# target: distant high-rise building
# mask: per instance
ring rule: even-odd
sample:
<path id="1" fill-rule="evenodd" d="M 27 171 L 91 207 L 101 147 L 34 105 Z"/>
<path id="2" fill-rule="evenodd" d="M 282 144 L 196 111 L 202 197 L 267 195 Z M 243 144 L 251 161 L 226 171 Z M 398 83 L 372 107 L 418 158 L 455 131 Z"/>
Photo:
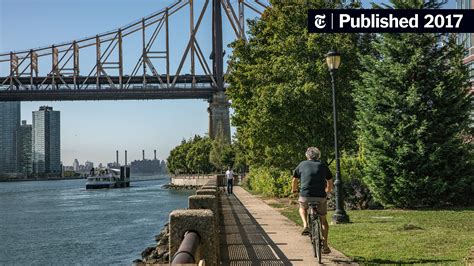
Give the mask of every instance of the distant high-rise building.
<path id="1" fill-rule="evenodd" d="M 17 132 L 17 136 L 18 144 L 17 148 L 18 156 L 18 171 L 23 174 L 27 175 L 32 173 L 32 162 L 33 164 L 32 157 L 32 125 L 28 125 L 24 119 L 22 123 Z"/>
<path id="2" fill-rule="evenodd" d="M 93 162 L 87 161 L 85 163 L 85 170 L 88 171 L 90 171 L 93 167 L 94 169 L 94 165 Z"/>
<path id="3" fill-rule="evenodd" d="M 17 132 L 20 125 L 20 114 L 21 116 L 20 102 L 0 102 L 0 173 L 18 173 L 17 142 Z"/>
<path id="4" fill-rule="evenodd" d="M 73 170 L 77 172 L 78 170 L 79 172 L 79 167 L 80 165 L 78 160 L 76 158 L 73 163 Z"/>
<path id="5" fill-rule="evenodd" d="M 52 173 L 61 173 L 60 142 L 60 111 L 53 111 L 53 107 L 43 106 L 38 109 L 39 111 L 33 111 L 33 138 L 32 136 L 33 144 L 33 171 L 35 174 Z"/>

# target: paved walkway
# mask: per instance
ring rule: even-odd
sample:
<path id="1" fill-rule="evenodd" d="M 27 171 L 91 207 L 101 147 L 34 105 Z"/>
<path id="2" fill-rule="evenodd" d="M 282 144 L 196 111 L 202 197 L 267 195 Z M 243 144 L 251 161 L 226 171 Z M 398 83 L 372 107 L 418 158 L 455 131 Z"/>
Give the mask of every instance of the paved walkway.
<path id="1" fill-rule="evenodd" d="M 239 187 L 234 187 L 234 195 L 221 195 L 221 210 L 223 214 L 220 233 L 220 247 L 221 265 L 317 265 L 316 259 L 314 258 L 311 243 L 309 237 L 300 235 L 301 228 L 256 197 Z M 323 264 L 330 265 L 338 264 L 347 265 L 356 265 L 341 253 L 332 247 L 332 253 L 328 255 L 323 255 Z"/>

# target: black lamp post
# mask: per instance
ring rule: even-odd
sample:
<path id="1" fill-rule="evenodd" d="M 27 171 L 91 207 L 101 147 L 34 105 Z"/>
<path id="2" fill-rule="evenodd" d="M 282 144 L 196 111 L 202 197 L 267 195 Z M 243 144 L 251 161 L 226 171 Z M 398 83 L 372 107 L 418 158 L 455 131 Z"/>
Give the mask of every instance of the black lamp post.
<path id="1" fill-rule="evenodd" d="M 336 95 L 334 78 L 335 74 L 339 67 L 341 62 L 341 56 L 338 52 L 334 51 L 330 51 L 326 56 L 326 61 L 330 72 L 332 85 L 333 116 L 334 124 L 334 144 L 335 150 L 336 172 L 335 182 L 336 208 L 334 215 L 333 213 L 332 221 L 335 223 L 344 223 L 349 222 L 349 217 L 346 213 L 344 209 L 343 190 L 342 181 L 340 175 L 340 166 L 338 145 L 337 130 L 337 118 L 336 99 Z"/>

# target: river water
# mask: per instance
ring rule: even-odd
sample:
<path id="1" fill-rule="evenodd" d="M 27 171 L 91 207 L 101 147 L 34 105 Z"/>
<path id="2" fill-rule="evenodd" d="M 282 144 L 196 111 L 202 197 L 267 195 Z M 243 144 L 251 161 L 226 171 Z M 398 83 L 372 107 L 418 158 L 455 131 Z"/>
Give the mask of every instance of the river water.
<path id="1" fill-rule="evenodd" d="M 171 210 L 187 208 L 187 198 L 193 192 L 185 191 L 166 190 L 160 187 L 170 181 L 167 176 L 153 176 L 159 180 L 133 182 L 130 188 L 99 190 L 85 190 L 85 179 L 77 180 L 42 181 L 0 183 L 0 264 L 68 265 L 73 264 L 111 264 L 130 265 L 134 259 L 141 258 L 140 254 L 143 249 L 155 244 L 154 237 L 168 220 Z"/>

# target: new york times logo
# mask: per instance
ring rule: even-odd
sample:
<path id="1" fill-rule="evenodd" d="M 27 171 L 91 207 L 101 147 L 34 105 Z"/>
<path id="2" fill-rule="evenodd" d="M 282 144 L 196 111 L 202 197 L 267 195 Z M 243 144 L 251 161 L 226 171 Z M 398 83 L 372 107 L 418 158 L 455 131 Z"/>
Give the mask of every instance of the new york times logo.
<path id="1" fill-rule="evenodd" d="M 323 29 L 326 25 L 326 24 L 325 20 L 326 16 L 325 14 L 321 15 L 315 15 L 315 19 L 314 23 L 315 27 L 319 29 Z"/>
<path id="2" fill-rule="evenodd" d="M 474 32 L 474 10 L 442 9 L 413 9 L 409 10 L 379 9 L 355 9 L 351 10 L 334 9 L 330 10 L 308 10 L 308 31 L 314 33 L 336 33 L 365 32 L 369 33 L 386 32 L 414 32 L 421 33 L 425 32 L 440 33 L 469 33 Z"/>

